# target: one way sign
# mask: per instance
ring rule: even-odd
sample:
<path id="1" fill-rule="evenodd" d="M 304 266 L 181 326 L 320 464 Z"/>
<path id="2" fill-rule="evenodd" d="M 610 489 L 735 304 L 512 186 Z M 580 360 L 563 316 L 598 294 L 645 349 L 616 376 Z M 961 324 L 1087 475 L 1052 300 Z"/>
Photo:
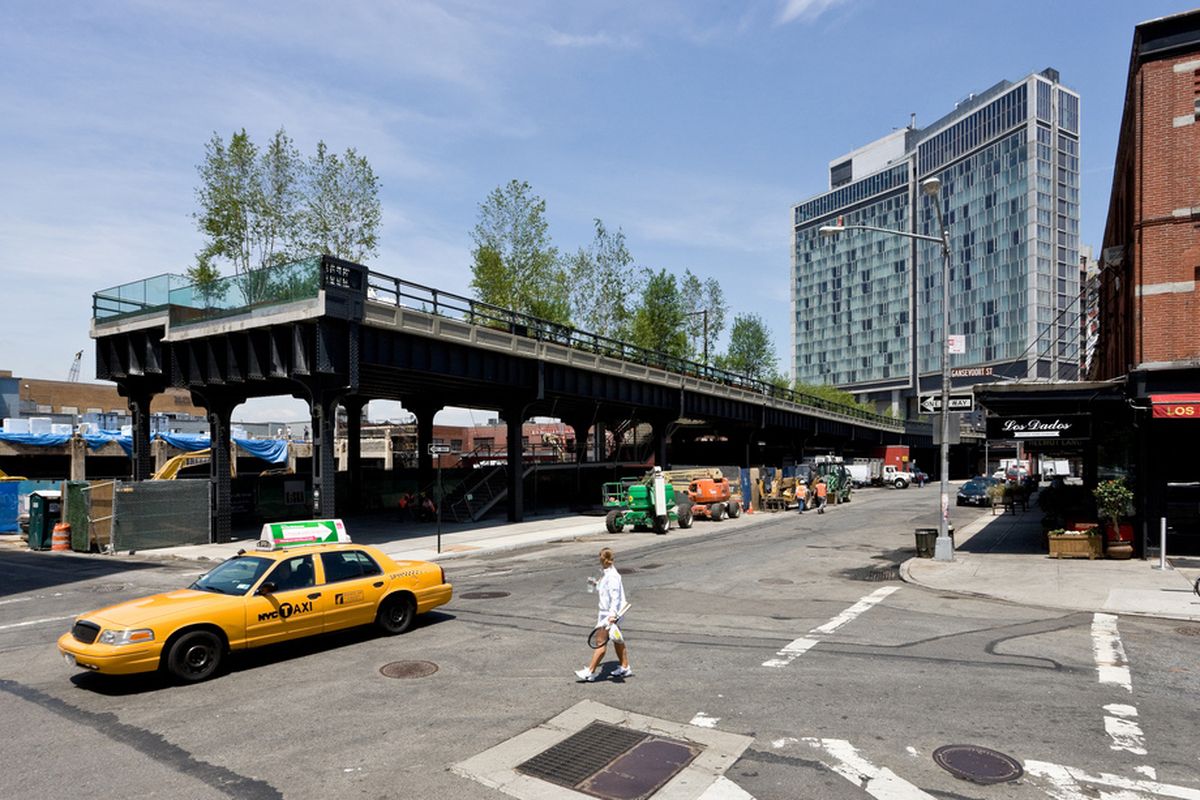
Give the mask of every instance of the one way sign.
<path id="1" fill-rule="evenodd" d="M 975 410 L 973 393 L 966 394 L 950 394 L 948 398 L 948 411 L 953 412 L 970 412 Z M 941 394 L 936 394 L 920 395 L 919 408 L 922 413 L 930 414 L 941 412 Z"/>

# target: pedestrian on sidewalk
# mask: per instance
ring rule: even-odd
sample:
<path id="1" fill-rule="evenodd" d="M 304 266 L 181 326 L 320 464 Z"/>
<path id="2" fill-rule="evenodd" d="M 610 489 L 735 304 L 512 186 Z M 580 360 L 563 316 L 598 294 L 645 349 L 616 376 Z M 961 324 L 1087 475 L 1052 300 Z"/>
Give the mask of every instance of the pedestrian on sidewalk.
<path id="1" fill-rule="evenodd" d="M 803 479 L 797 477 L 795 485 L 795 495 L 798 505 L 798 509 L 800 514 L 804 513 L 807 501 L 808 489 Z"/>
<path id="2" fill-rule="evenodd" d="M 600 664 L 606 652 L 608 642 L 615 628 L 619 637 L 612 639 L 620 665 L 612 674 L 616 677 L 630 677 L 633 673 L 629 666 L 627 648 L 624 637 L 619 635 L 617 624 L 620 620 L 619 612 L 627 604 L 621 576 L 614 564 L 613 550 L 605 546 L 599 553 L 600 562 L 604 570 L 603 575 L 596 584 L 599 610 L 596 625 L 595 647 L 588 667 L 575 671 L 576 678 L 584 682 L 594 682 L 600 674 Z"/>
<path id="3" fill-rule="evenodd" d="M 815 488 L 817 503 L 817 513 L 822 515 L 825 511 L 825 507 L 827 499 L 827 486 L 823 477 L 818 477 Z"/>

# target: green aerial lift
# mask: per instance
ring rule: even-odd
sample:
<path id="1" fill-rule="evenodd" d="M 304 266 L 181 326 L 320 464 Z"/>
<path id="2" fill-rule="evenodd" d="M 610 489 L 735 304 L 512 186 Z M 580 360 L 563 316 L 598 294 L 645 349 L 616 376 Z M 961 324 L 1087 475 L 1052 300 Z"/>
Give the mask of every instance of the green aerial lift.
<path id="1" fill-rule="evenodd" d="M 608 510 L 605 521 L 606 529 L 611 533 L 620 533 L 627 524 L 637 530 L 653 529 L 655 533 L 666 534 L 673 520 L 681 528 L 691 528 L 692 516 L 690 505 L 685 501 L 682 506 L 677 506 L 673 486 L 664 480 L 661 468 L 656 467 L 643 478 L 626 479 L 619 482 L 606 483 L 603 488 L 603 505 Z"/>

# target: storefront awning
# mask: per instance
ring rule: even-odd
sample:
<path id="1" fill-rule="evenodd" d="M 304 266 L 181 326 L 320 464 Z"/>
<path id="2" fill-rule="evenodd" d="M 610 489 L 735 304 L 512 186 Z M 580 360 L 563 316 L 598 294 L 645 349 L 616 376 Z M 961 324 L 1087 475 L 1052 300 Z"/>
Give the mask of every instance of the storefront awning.
<path id="1" fill-rule="evenodd" d="M 1150 396 L 1153 418 L 1174 419 L 1200 419 L 1200 394 L 1192 393 L 1185 393 L 1181 394 L 1158 394 Z"/>

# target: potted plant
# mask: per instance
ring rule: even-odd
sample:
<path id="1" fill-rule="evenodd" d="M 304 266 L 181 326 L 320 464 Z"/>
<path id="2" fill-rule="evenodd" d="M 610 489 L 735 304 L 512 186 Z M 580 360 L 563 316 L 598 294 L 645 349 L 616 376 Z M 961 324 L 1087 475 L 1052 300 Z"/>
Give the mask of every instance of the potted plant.
<path id="1" fill-rule="evenodd" d="M 1003 505 L 1005 500 L 1005 485 L 1001 483 L 997 483 L 987 487 L 986 494 L 989 499 L 994 515 L 996 506 Z"/>
<path id="2" fill-rule="evenodd" d="M 1129 559 L 1132 555 L 1132 524 L 1121 525 L 1120 518 L 1130 510 L 1133 499 L 1133 492 L 1120 480 L 1108 480 L 1098 485 L 1094 491 L 1098 515 L 1108 523 L 1106 530 L 1107 553 L 1110 558 Z"/>
<path id="3" fill-rule="evenodd" d="M 1070 531 L 1059 528 L 1047 532 L 1049 555 L 1055 558 L 1086 558 L 1092 560 L 1103 556 L 1102 541 L 1098 527 L 1080 531 Z"/>

